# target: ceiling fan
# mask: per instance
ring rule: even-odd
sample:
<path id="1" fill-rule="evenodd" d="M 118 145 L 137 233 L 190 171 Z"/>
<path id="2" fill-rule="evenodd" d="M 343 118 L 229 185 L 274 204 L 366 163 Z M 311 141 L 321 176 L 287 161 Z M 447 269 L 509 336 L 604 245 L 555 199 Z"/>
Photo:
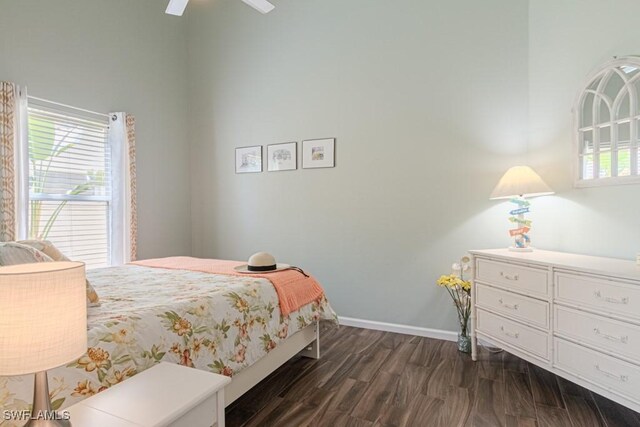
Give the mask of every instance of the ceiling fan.
<path id="1" fill-rule="evenodd" d="M 170 0 L 165 13 L 178 16 L 182 16 L 189 0 Z M 241 0 L 245 3 L 262 13 L 265 14 L 269 12 L 276 7 L 267 0 Z"/>

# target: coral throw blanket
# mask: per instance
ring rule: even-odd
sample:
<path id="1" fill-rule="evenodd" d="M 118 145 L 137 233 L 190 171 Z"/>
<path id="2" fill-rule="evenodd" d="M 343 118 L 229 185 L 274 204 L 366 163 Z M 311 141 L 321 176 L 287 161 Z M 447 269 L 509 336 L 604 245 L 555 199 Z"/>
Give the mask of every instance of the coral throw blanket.
<path id="1" fill-rule="evenodd" d="M 185 270 L 217 274 L 250 277 L 258 277 L 267 279 L 273 284 L 279 299 L 281 313 L 285 316 L 307 304 L 320 298 L 324 295 L 323 289 L 313 277 L 306 277 L 296 270 L 284 270 L 271 273 L 253 274 L 238 273 L 233 268 L 246 263 L 241 262 L 211 259 L 204 259 L 180 256 L 145 260 L 132 262 L 131 264 L 148 267 Z"/>

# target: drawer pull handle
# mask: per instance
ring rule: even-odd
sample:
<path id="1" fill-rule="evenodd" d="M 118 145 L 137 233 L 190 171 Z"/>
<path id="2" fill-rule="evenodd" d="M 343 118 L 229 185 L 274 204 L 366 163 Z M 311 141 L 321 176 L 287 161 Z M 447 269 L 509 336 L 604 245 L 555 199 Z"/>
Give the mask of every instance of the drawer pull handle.
<path id="1" fill-rule="evenodd" d="M 603 333 L 597 328 L 594 328 L 593 330 L 595 334 L 596 335 L 608 340 L 625 344 L 627 344 L 628 340 L 628 336 L 621 336 L 619 337 Z"/>
<path id="2" fill-rule="evenodd" d="M 629 378 L 628 377 L 627 375 L 620 375 L 614 374 L 600 368 L 599 364 L 597 364 L 593 366 L 597 371 L 610 378 L 615 379 L 622 382 L 627 382 Z"/>
<path id="3" fill-rule="evenodd" d="M 502 298 L 501 298 L 497 301 L 504 307 L 513 310 L 518 310 L 519 306 L 518 304 L 512 304 L 514 305 L 504 303 Z"/>
<path id="4" fill-rule="evenodd" d="M 519 275 L 518 274 L 512 275 L 510 275 L 506 273 L 501 271 L 500 274 L 500 276 L 508 280 L 516 281 L 519 279 Z"/>
<path id="5" fill-rule="evenodd" d="M 500 329 L 503 333 L 504 335 L 517 339 L 519 338 L 519 333 L 515 333 L 507 331 L 504 327 L 505 326 L 501 326 Z"/>
<path id="6" fill-rule="evenodd" d="M 601 291 L 600 292 L 599 290 L 594 292 L 594 296 L 598 299 L 602 300 L 606 302 L 617 304 L 621 304 L 625 305 L 629 303 L 629 298 L 627 297 L 622 298 L 618 299 L 610 297 L 603 297 Z"/>

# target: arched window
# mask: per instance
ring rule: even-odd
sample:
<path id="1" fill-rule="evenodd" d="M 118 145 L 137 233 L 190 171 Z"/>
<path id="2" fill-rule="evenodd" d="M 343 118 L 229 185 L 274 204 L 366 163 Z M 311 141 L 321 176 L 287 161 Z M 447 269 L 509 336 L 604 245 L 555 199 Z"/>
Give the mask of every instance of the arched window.
<path id="1" fill-rule="evenodd" d="M 640 148 L 639 140 L 640 118 L 640 107 L 638 103 L 640 91 L 640 57 L 615 58 L 590 76 L 579 95 L 574 109 L 576 128 L 578 162 L 576 186 L 587 186 L 605 184 L 616 184 L 640 182 L 640 165 L 638 161 Z"/>

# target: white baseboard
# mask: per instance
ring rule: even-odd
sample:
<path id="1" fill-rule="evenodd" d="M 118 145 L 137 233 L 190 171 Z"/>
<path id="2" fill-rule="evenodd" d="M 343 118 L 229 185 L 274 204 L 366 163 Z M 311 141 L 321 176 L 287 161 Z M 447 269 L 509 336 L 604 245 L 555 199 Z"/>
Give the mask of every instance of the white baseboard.
<path id="1" fill-rule="evenodd" d="M 353 318 L 339 316 L 339 323 L 342 325 L 382 331 L 398 333 L 451 341 L 457 341 L 457 332 L 443 330 L 420 327 L 398 324 L 375 321 Z"/>

